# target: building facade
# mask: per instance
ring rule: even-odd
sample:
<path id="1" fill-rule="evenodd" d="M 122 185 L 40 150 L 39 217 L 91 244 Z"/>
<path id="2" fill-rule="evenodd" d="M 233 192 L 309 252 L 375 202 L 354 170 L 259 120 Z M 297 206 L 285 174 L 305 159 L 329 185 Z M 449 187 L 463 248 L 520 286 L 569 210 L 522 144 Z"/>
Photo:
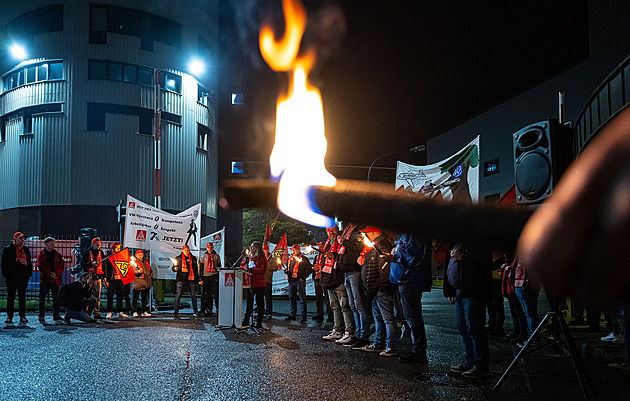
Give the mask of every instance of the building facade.
<path id="1" fill-rule="evenodd" d="M 189 0 L 174 2 L 158 0 L 147 2 L 65 0 L 27 0 L 3 3 L 0 25 L 5 47 L 13 52 L 0 62 L 0 235 L 6 237 L 19 230 L 29 235 L 77 235 L 82 227 L 95 227 L 100 235 L 117 235 L 119 231 L 116 207 L 128 194 L 168 211 L 177 212 L 202 202 L 202 235 L 216 230 L 217 195 L 216 78 L 211 71 L 191 71 L 189 67 L 193 58 L 209 66 L 217 55 L 218 37 L 218 1 Z"/>

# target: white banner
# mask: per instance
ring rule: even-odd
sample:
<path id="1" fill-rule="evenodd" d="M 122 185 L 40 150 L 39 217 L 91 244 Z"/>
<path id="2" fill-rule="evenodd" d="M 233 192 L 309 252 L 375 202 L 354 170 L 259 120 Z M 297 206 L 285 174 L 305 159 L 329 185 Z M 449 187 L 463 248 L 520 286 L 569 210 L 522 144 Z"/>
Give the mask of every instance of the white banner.
<path id="1" fill-rule="evenodd" d="M 151 251 L 151 261 L 155 274 L 155 278 L 162 279 L 175 279 L 175 274 L 172 270 L 172 264 L 170 258 L 174 258 L 181 253 L 183 245 L 188 245 L 192 254 L 199 257 L 201 243 L 200 239 L 201 207 L 200 203 L 176 215 L 163 211 L 140 201 L 128 195 L 125 226 L 124 247 L 147 249 Z"/>
<path id="2" fill-rule="evenodd" d="M 225 231 L 225 226 L 224 228 L 216 232 L 202 238 L 201 239 L 201 256 L 206 252 L 206 245 L 211 242 L 214 246 L 214 250 L 219 256 L 221 260 L 221 267 L 225 267 Z"/>
<path id="3" fill-rule="evenodd" d="M 273 275 L 272 290 L 272 295 L 288 295 L 288 283 L 287 276 L 282 270 L 275 271 Z M 315 296 L 315 290 L 313 278 L 312 274 L 308 276 L 306 283 L 306 294 L 310 296 Z M 314 251 L 310 253 L 306 253 L 306 247 L 301 247 L 301 251 L 308 259 L 313 265 L 318 252 Z M 271 243 L 268 244 L 270 249 L 274 249 L 277 244 Z M 291 253 L 291 249 L 289 247 L 289 253 Z"/>
<path id="4" fill-rule="evenodd" d="M 449 201 L 456 201 L 470 203 L 478 203 L 479 199 L 479 135 L 474 140 L 461 150 L 452 156 L 437 163 L 424 166 L 416 166 L 397 161 L 395 188 L 416 193 L 433 198 L 439 198 Z"/>

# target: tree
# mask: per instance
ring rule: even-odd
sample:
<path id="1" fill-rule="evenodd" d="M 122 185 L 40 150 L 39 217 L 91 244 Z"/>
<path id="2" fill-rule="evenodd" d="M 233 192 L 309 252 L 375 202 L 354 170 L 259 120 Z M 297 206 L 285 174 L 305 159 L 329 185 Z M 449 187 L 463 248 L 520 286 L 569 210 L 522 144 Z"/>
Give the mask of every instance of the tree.
<path id="1" fill-rule="evenodd" d="M 277 243 L 286 232 L 289 244 L 298 243 L 314 244 L 316 242 L 323 241 L 326 237 L 325 228 L 315 227 L 293 219 L 283 214 L 280 214 L 269 242 Z M 263 241 L 265 236 L 265 230 L 267 222 L 271 223 L 278 214 L 278 209 L 263 209 L 253 208 L 253 209 L 243 209 L 243 247 L 249 246 L 254 241 Z"/>

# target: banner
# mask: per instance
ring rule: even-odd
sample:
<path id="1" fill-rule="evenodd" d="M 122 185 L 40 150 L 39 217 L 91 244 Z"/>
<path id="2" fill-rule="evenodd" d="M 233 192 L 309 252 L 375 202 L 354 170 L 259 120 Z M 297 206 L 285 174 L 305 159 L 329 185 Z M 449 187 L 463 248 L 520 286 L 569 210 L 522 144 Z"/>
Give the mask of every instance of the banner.
<path id="1" fill-rule="evenodd" d="M 225 259 L 224 255 L 225 251 L 225 226 L 224 228 L 216 232 L 202 238 L 201 239 L 202 250 L 201 254 L 203 255 L 205 253 L 206 245 L 209 243 L 213 243 L 215 252 L 220 256 L 221 262 L 221 267 L 225 267 Z"/>
<path id="2" fill-rule="evenodd" d="M 450 201 L 456 201 L 468 203 L 478 203 L 479 199 L 479 135 L 474 140 L 461 150 L 452 156 L 437 163 L 424 166 L 415 166 L 398 161 L 397 165 L 395 186 L 396 190 L 402 190 L 433 198 L 439 198 Z"/>
<path id="3" fill-rule="evenodd" d="M 127 195 L 127 204 L 124 241 L 123 246 L 131 248 L 139 248 L 151 251 L 151 264 L 154 269 L 156 279 L 175 279 L 175 272 L 172 272 L 172 265 L 170 258 L 174 258 L 182 252 L 183 245 L 188 245 L 192 254 L 198 258 L 201 247 L 200 231 L 201 217 L 201 207 L 200 203 L 176 215 L 163 211 Z"/>
<path id="4" fill-rule="evenodd" d="M 122 283 L 126 285 L 134 281 L 135 281 L 135 275 L 131 266 L 130 260 L 129 249 L 125 247 L 124 249 L 108 257 L 109 260 L 121 276 Z"/>
<path id="5" fill-rule="evenodd" d="M 281 269 L 274 272 L 272 286 L 272 295 L 288 295 L 288 283 L 287 276 Z M 278 244 L 269 243 L 269 247 L 275 249 L 272 253 L 272 257 L 278 257 L 284 260 L 284 264 L 288 263 L 289 255 L 288 249 L 286 247 L 286 233 Z M 306 280 L 306 294 L 309 296 L 315 296 L 315 290 L 313 276 L 311 273 Z M 317 251 L 312 251 L 307 253 L 307 246 L 301 246 L 301 253 L 308 258 L 308 259 L 313 265 L 318 254 Z M 284 247 L 281 245 L 284 241 Z"/>

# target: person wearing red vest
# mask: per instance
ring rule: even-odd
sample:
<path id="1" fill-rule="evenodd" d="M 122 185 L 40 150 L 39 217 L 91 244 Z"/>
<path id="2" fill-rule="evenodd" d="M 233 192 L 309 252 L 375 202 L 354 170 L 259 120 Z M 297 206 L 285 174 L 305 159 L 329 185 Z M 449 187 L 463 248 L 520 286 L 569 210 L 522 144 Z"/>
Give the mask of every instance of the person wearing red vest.
<path id="1" fill-rule="evenodd" d="M 178 317 L 180 298 L 185 286 L 189 290 L 191 298 L 194 317 L 198 316 L 197 301 L 197 294 L 199 287 L 198 263 L 196 257 L 190 253 L 190 249 L 188 245 L 184 245 L 182 253 L 176 258 L 176 262 L 172 269 L 176 273 L 176 292 L 174 304 L 174 317 Z"/>
<path id="2" fill-rule="evenodd" d="M 213 243 L 209 242 L 206 246 L 207 251 L 203 256 L 200 265 L 201 270 L 200 275 L 202 278 L 202 290 L 201 311 L 206 316 L 212 316 L 213 300 L 216 306 L 217 314 L 219 310 L 219 295 L 218 291 L 219 287 L 218 278 L 221 265 L 221 257 L 215 252 Z"/>
<path id="3" fill-rule="evenodd" d="M 82 265 L 84 270 L 91 274 L 93 282 L 93 294 L 96 299 L 96 304 L 94 308 L 94 319 L 102 319 L 100 312 L 101 306 L 100 301 L 102 289 L 103 281 L 105 277 L 105 267 L 103 261 L 105 257 L 103 252 L 100 248 L 101 244 L 100 238 L 96 237 L 91 240 L 91 247 L 84 251 Z"/>
<path id="4" fill-rule="evenodd" d="M 110 260 L 106 260 L 106 275 L 107 297 L 107 313 L 106 318 L 112 318 L 113 304 L 114 295 L 116 296 L 118 317 L 128 317 L 128 315 L 123 312 L 123 298 L 125 295 L 125 290 L 120 273 L 114 266 Z M 108 257 L 121 251 L 121 244 L 118 242 L 113 242 L 110 247 L 111 247 L 106 256 Z M 129 300 L 127 299 L 128 309 L 129 307 Z"/>
<path id="5" fill-rule="evenodd" d="M 249 246 L 250 253 L 244 266 L 250 274 L 250 284 L 251 282 L 250 293 L 247 297 L 247 304 L 245 316 L 242 325 L 247 327 L 253 312 L 253 297 L 255 297 L 258 308 L 258 314 L 256 328 L 262 328 L 262 321 L 264 314 L 264 293 L 266 285 L 265 274 L 267 270 L 267 259 L 264 254 L 262 243 L 258 242 L 254 242 Z"/>
<path id="6" fill-rule="evenodd" d="M 28 247 L 24 246 L 25 235 L 20 232 L 16 232 L 13 236 L 13 242 L 4 248 L 1 261 L 2 274 L 6 281 L 7 287 L 7 318 L 4 322 L 8 324 L 12 323 L 14 311 L 14 303 L 16 291 L 18 295 L 19 307 L 20 323 L 24 324 L 28 322 L 25 315 L 26 311 L 26 289 L 30 278 L 32 274 L 32 264 L 30 252 Z"/>
<path id="7" fill-rule="evenodd" d="M 292 256 L 289 260 L 288 267 L 285 272 L 288 276 L 289 286 L 290 314 L 285 320 L 295 320 L 297 312 L 297 297 L 299 296 L 301 305 L 302 321 L 306 321 L 307 312 L 306 293 L 306 278 L 313 272 L 311 263 L 301 252 L 299 243 L 292 246 Z"/>
<path id="8" fill-rule="evenodd" d="M 45 301 L 50 291 L 53 304 L 53 318 L 56 322 L 62 320 L 59 311 L 59 307 L 57 300 L 58 289 L 62 282 L 62 276 L 64 269 L 64 264 L 62 255 L 55 249 L 55 238 L 49 237 L 44 240 L 44 249 L 38 254 L 37 259 L 38 266 L 40 273 L 39 311 L 39 320 L 43 325 L 45 322 Z"/>

